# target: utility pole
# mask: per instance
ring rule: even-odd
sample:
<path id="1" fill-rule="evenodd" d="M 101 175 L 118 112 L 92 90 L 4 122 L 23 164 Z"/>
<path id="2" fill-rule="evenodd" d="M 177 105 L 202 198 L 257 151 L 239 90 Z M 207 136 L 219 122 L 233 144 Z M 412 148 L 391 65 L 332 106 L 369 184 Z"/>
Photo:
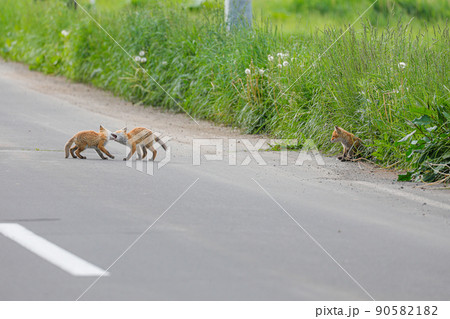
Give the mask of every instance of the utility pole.
<path id="1" fill-rule="evenodd" d="M 251 28 L 252 24 L 252 4 L 251 0 L 225 0 L 225 20 L 227 24 L 227 29 L 230 30 L 237 27 L 238 28 L 242 27 Z"/>
<path id="2" fill-rule="evenodd" d="M 67 6 L 70 8 L 71 7 L 75 9 L 76 11 L 77 7 L 77 2 L 74 0 L 68 0 L 67 2 Z"/>

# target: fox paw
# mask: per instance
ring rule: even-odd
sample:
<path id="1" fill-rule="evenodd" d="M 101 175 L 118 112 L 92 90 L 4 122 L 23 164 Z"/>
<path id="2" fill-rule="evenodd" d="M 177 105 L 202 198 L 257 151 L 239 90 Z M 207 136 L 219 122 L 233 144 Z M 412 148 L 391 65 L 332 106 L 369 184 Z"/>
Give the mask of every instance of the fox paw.
<path id="1" fill-rule="evenodd" d="M 128 158 L 123 158 L 123 161 L 126 161 L 127 159 Z"/>
<path id="2" fill-rule="evenodd" d="M 111 160 L 112 159 L 116 158 L 114 156 L 110 156 Z"/>

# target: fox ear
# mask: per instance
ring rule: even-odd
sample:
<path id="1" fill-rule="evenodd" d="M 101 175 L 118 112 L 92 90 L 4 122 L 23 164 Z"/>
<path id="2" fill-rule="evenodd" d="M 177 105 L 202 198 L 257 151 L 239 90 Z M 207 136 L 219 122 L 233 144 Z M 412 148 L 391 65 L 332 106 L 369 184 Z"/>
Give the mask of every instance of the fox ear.
<path id="1" fill-rule="evenodd" d="M 100 126 L 100 130 L 105 130 L 101 124 Z"/>
<path id="2" fill-rule="evenodd" d="M 335 130 L 338 131 L 341 129 L 337 126 L 335 126 Z"/>
<path id="3" fill-rule="evenodd" d="M 123 127 L 125 128 L 122 128 L 122 131 L 126 133 L 127 131 L 127 127 Z"/>

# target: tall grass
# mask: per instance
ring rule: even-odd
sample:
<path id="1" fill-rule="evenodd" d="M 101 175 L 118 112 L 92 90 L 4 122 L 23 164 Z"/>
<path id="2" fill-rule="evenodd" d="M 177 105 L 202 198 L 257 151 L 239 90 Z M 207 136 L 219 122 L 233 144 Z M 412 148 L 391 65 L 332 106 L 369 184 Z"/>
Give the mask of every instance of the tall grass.
<path id="1" fill-rule="evenodd" d="M 361 137 L 365 141 L 367 155 L 380 164 L 408 168 L 415 165 L 407 158 L 408 145 L 397 142 L 412 131 L 414 119 L 424 115 L 437 119 L 442 109 L 450 115 L 450 41 L 448 25 L 443 23 L 430 29 L 414 30 L 407 24 L 400 23 L 388 24 L 380 31 L 367 20 L 357 29 L 351 29 L 332 46 L 345 29 L 330 28 L 314 34 L 302 34 L 286 37 L 280 34 L 267 23 L 257 22 L 253 29 L 228 33 L 223 22 L 223 8 L 212 6 L 194 15 L 182 7 L 167 8 L 135 2 L 120 11 L 99 11 L 90 7 L 90 12 L 127 51 L 134 56 L 144 50 L 146 61 L 140 65 L 192 116 L 240 127 L 251 133 L 265 133 L 281 138 L 313 139 L 323 151 L 336 151 L 328 141 L 334 125 L 339 125 Z M 28 63 L 32 69 L 58 74 L 103 88 L 133 102 L 178 110 L 178 105 L 151 79 L 95 24 L 80 10 L 69 10 L 63 1 L 41 3 L 22 0 L 4 0 L 0 14 L 0 52 L 5 58 Z M 62 35 L 61 30 L 67 30 L 70 34 Z M 443 153 L 449 152 L 447 143 Z"/>
<path id="2" fill-rule="evenodd" d="M 417 27 L 428 25 L 441 24 L 450 18 L 450 2 L 446 0 L 381 0 L 374 3 L 376 0 L 263 0 L 253 0 L 254 13 L 258 14 L 261 13 L 267 16 L 285 31 L 293 34 L 303 31 L 322 29 L 326 27 L 347 24 L 354 20 L 362 13 L 373 4 L 373 8 L 366 13 L 364 17 L 369 20 L 371 24 L 380 27 L 386 27 L 389 23 L 392 13 L 403 22 L 407 22 L 412 19 L 412 26 Z"/>

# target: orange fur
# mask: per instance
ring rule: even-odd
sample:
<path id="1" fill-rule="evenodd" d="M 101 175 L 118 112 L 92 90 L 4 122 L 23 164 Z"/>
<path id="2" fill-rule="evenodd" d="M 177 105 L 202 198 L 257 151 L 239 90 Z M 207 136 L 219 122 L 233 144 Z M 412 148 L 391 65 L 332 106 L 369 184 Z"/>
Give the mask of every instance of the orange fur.
<path id="1" fill-rule="evenodd" d="M 81 131 L 76 134 L 66 143 L 65 148 L 65 158 L 69 158 L 69 151 L 73 158 L 77 157 L 81 159 L 85 159 L 87 157 L 82 156 L 81 153 L 83 151 L 87 148 L 91 148 L 95 149 L 99 156 L 103 159 L 108 159 L 103 156 L 102 152 L 114 160 L 114 156 L 109 153 L 106 149 L 105 146 L 110 139 L 115 139 L 116 135 L 112 133 L 100 126 L 100 132 L 98 133 L 94 131 Z M 73 143 L 75 143 L 74 147 L 70 148 Z"/>
<path id="2" fill-rule="evenodd" d="M 115 132 L 117 136 L 116 141 L 122 144 L 131 146 L 131 151 L 124 160 L 129 160 L 138 149 L 139 159 L 144 159 L 147 154 L 147 147 L 151 150 L 153 155 L 152 160 L 156 159 L 157 152 L 153 145 L 154 142 L 158 142 L 162 146 L 164 150 L 167 150 L 167 147 L 161 139 L 157 136 L 150 130 L 142 127 L 138 127 L 128 132 L 127 133 L 127 128 L 124 128 Z M 141 158 L 141 150 L 143 154 Z"/>
<path id="3" fill-rule="evenodd" d="M 357 137 L 353 134 L 335 125 L 335 129 L 332 134 L 331 141 L 332 143 L 340 142 L 342 145 L 344 150 L 342 156 L 339 156 L 338 159 L 343 160 L 348 160 L 352 159 L 355 154 L 362 145 L 362 140 Z"/>

